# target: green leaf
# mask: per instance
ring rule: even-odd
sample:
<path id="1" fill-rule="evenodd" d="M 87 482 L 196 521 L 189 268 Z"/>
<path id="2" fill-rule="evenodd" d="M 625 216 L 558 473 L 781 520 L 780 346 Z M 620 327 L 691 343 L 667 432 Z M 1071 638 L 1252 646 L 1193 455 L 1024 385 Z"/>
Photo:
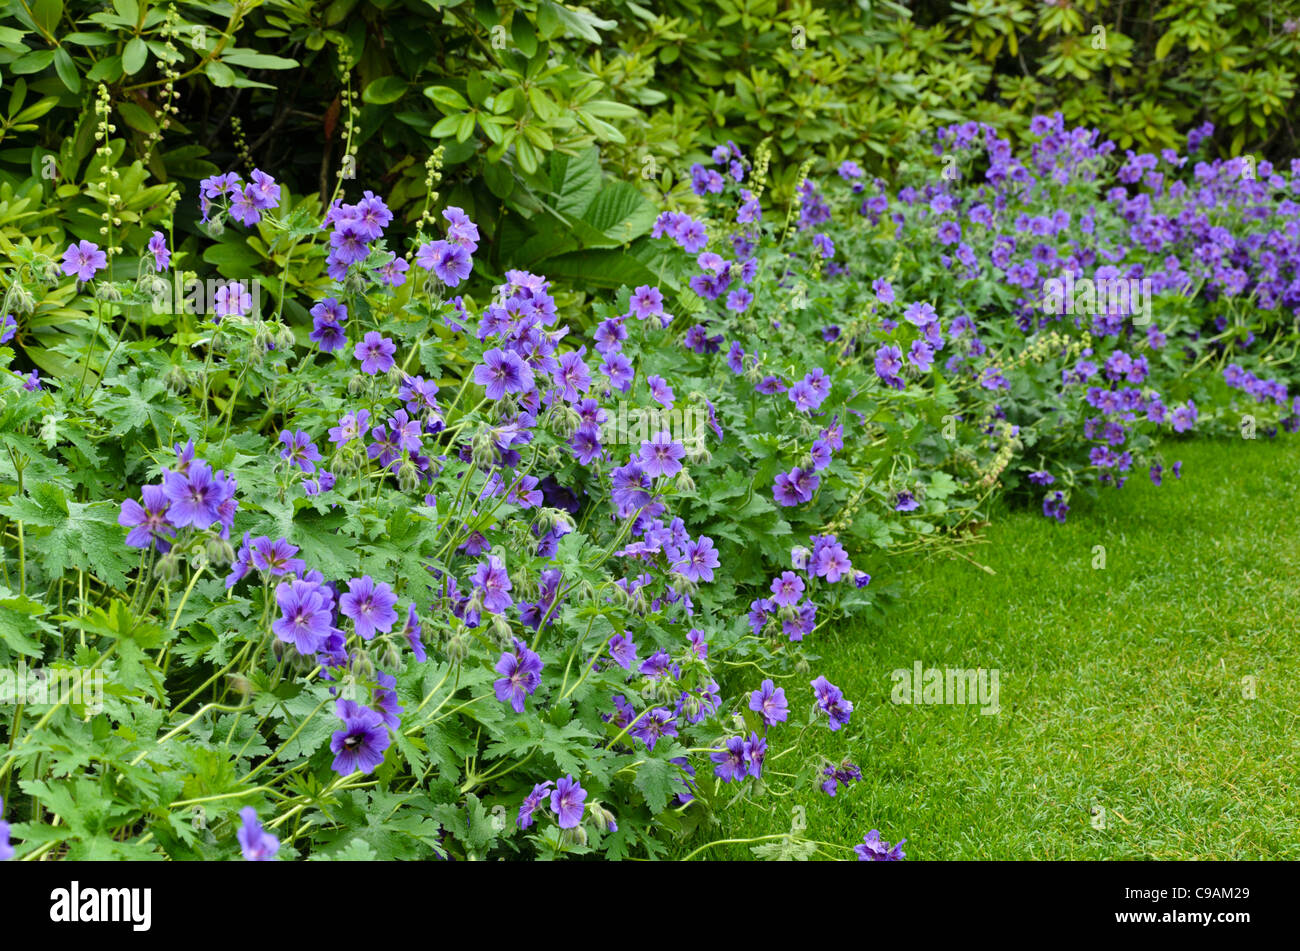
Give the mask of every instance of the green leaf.
<path id="1" fill-rule="evenodd" d="M 363 101 L 370 104 L 381 105 L 389 104 L 401 99 L 407 89 L 407 83 L 400 76 L 390 75 L 375 79 L 365 87 L 362 97 Z"/>
<path id="2" fill-rule="evenodd" d="M 152 133 L 158 130 L 157 124 L 149 113 L 137 104 L 128 102 L 120 102 L 118 106 L 118 110 L 126 124 L 132 128 L 145 133 Z"/>
<path id="3" fill-rule="evenodd" d="M 210 61 L 205 68 L 205 72 L 214 85 L 224 88 L 232 86 L 236 78 L 234 71 L 223 63 L 218 61 Z"/>
<path id="4" fill-rule="evenodd" d="M 126 75 L 133 75 L 145 65 L 148 54 L 148 47 L 143 38 L 136 36 L 127 43 L 122 55 L 122 65 Z"/>
<path id="5" fill-rule="evenodd" d="M 21 596 L 0 584 L 0 639 L 14 652 L 28 656 L 39 657 L 43 654 L 40 643 L 33 638 L 33 634 L 57 635 L 55 628 L 38 618 L 49 611 L 43 604 L 28 597 Z"/>
<path id="6" fill-rule="evenodd" d="M 434 101 L 446 113 L 463 111 L 469 109 L 469 104 L 459 92 L 447 86 L 431 86 L 424 89 L 424 94 Z"/>
<path id="7" fill-rule="evenodd" d="M 634 785 L 642 792 L 652 813 L 657 814 L 665 808 L 671 796 L 675 795 L 677 791 L 676 784 L 682 773 L 681 768 L 664 760 L 648 759 L 637 770 Z"/>
<path id="8" fill-rule="evenodd" d="M 80 75 L 70 55 L 65 47 L 61 46 L 55 51 L 54 62 L 55 70 L 60 79 L 68 90 L 75 94 L 79 92 L 81 87 Z"/>

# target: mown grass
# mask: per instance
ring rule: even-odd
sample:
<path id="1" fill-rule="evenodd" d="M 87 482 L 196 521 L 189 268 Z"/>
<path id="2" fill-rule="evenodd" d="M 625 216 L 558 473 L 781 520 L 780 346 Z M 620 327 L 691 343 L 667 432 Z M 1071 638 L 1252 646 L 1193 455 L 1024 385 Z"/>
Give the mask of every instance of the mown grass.
<path id="1" fill-rule="evenodd" d="M 808 837 L 852 845 L 873 827 L 891 842 L 905 835 L 908 859 L 1251 859 L 1300 857 L 1300 450 L 1300 438 L 1271 441 L 1193 442 L 1166 447 L 1167 457 L 1184 459 L 1184 477 L 1157 489 L 1142 474 L 1094 503 L 1076 500 L 1065 526 L 1028 511 L 1001 512 L 970 556 L 997 572 L 989 576 L 961 558 L 888 562 L 888 572 L 906 571 L 905 601 L 883 619 L 826 633 L 813 674 L 824 673 L 857 705 L 848 729 L 832 734 L 821 723 L 804 733 L 797 751 L 773 760 L 800 728 L 779 726 L 770 739 L 769 766 L 786 770 L 820 752 L 837 760 L 846 754 L 864 771 L 864 780 L 831 800 L 816 788 L 724 809 L 719 822 L 681 843 L 680 855 L 716 840 L 787 832 L 795 804 L 806 809 Z M 981 715 L 978 706 L 894 704 L 890 672 L 920 660 L 926 667 L 997 668 L 1000 673 L 1000 714 Z M 805 715 L 812 698 L 806 677 L 784 679 L 795 720 Z M 753 858 L 748 844 L 709 847 L 700 858 Z M 1245 677 L 1255 677 L 1256 699 L 1246 699 Z M 1105 568 L 1093 568 L 1098 545 L 1105 547 Z M 1095 828 L 1096 807 L 1104 809 L 1104 828 Z"/>

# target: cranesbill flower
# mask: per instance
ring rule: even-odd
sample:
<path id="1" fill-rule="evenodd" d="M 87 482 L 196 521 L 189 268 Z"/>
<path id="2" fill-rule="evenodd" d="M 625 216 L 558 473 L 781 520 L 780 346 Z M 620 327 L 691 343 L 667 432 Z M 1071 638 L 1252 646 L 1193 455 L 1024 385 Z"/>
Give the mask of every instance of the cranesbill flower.
<path id="1" fill-rule="evenodd" d="M 475 367 L 474 381 L 485 388 L 485 394 L 489 399 L 500 400 L 508 393 L 521 393 L 531 391 L 534 385 L 534 375 L 531 367 L 515 352 L 494 348 L 485 352 L 482 364 Z"/>
<path id="2" fill-rule="evenodd" d="M 631 638 L 620 635 L 614 635 L 610 640 L 608 647 L 609 654 L 617 664 L 625 670 L 630 670 L 632 665 L 637 662 L 637 646 Z"/>
<path id="3" fill-rule="evenodd" d="M 148 251 L 154 255 L 154 264 L 156 272 L 165 271 L 169 266 L 171 253 L 166 244 L 165 236 L 159 231 L 154 231 L 148 243 Z"/>
<path id="4" fill-rule="evenodd" d="M 250 806 L 241 810 L 240 814 L 243 824 L 237 834 L 242 853 L 244 859 L 250 861 L 271 861 L 281 847 L 278 838 L 264 829 L 258 820 L 256 810 Z"/>
<path id="5" fill-rule="evenodd" d="M 218 507 L 222 501 L 221 486 L 206 461 L 196 460 L 189 465 L 187 473 L 164 471 L 162 489 L 170 504 L 167 514 L 168 521 L 177 528 L 192 526 L 199 529 L 206 529 L 219 518 Z"/>
<path id="6" fill-rule="evenodd" d="M 213 296 L 213 312 L 218 319 L 232 316 L 243 316 L 249 313 L 252 307 L 252 296 L 242 282 L 230 281 L 218 287 Z"/>
<path id="7" fill-rule="evenodd" d="M 308 475 L 316 471 L 315 463 L 321 460 L 322 456 L 306 432 L 301 430 L 292 432 L 287 430 L 280 433 L 279 440 L 284 446 L 279 456 Z"/>
<path id="8" fill-rule="evenodd" d="M 422 625 L 414 602 L 408 606 L 408 613 L 406 623 L 402 633 L 411 649 L 417 662 L 424 663 L 427 659 L 427 654 L 422 639 Z"/>
<path id="9" fill-rule="evenodd" d="M 848 724 L 853 708 L 852 702 L 844 698 L 841 690 L 829 682 L 824 676 L 820 676 L 811 682 L 815 695 L 818 708 L 827 713 L 830 720 L 830 730 L 835 731 Z"/>
<path id="10" fill-rule="evenodd" d="M 332 629 L 330 602 L 326 592 L 319 584 L 303 580 L 280 582 L 275 591 L 275 598 L 282 615 L 272 625 L 272 629 L 279 640 L 293 645 L 300 654 L 309 655 L 321 649 Z"/>
<path id="11" fill-rule="evenodd" d="M 168 510 L 170 503 L 161 485 L 146 485 L 141 488 L 143 505 L 130 498 L 124 501 L 118 518 L 119 525 L 131 529 L 125 541 L 128 546 L 142 548 L 155 544 L 160 552 L 168 552 L 174 532 L 168 521 Z"/>
<path id="12" fill-rule="evenodd" d="M 785 722 L 788 717 L 788 703 L 783 688 L 774 686 L 772 679 L 764 679 L 760 688 L 751 693 L 750 698 L 749 708 L 761 715 L 765 725 L 772 726 L 779 722 Z"/>
<path id="13" fill-rule="evenodd" d="M 714 768 L 715 775 L 725 782 L 737 781 L 743 779 L 748 772 L 746 741 L 740 736 L 728 738 L 724 743 L 725 749 L 710 754 L 711 760 L 716 764 Z"/>
<path id="14" fill-rule="evenodd" d="M 388 371 L 394 364 L 393 356 L 397 349 L 395 344 L 390 340 L 381 336 L 378 332 L 372 331 L 365 334 L 364 339 L 355 346 L 354 355 L 361 363 L 361 371 L 371 375 Z"/>
<path id="15" fill-rule="evenodd" d="M 442 211 L 443 218 L 448 221 L 447 239 L 451 244 L 464 245 L 471 253 L 476 250 L 480 235 L 476 225 L 461 208 L 454 206 L 449 206 Z"/>
<path id="16" fill-rule="evenodd" d="M 370 416 L 369 410 L 362 409 L 353 414 L 345 414 L 340 420 L 338 425 L 329 429 L 330 441 L 342 446 L 366 432 Z"/>
<path id="17" fill-rule="evenodd" d="M 643 320 L 663 314 L 663 294 L 657 287 L 642 285 L 635 289 L 629 301 L 629 312 L 638 318 Z"/>
<path id="18" fill-rule="evenodd" d="M 903 490 L 897 494 L 894 507 L 896 511 L 903 512 L 913 511 L 919 507 L 919 502 L 911 491 L 907 490 Z"/>
<path id="19" fill-rule="evenodd" d="M 898 843 L 891 847 L 889 843 L 881 839 L 879 831 L 874 829 L 864 835 L 864 843 L 854 846 L 854 850 L 860 861 L 898 861 L 906 858 L 902 846 L 907 839 L 900 839 Z"/>
<path id="20" fill-rule="evenodd" d="M 669 384 L 662 376 L 653 375 L 648 377 L 647 382 L 651 397 L 665 407 L 671 410 L 675 397 L 674 392 Z"/>
<path id="21" fill-rule="evenodd" d="M 340 612 L 353 621 L 358 635 L 366 640 L 372 639 L 377 631 L 389 632 L 398 617 L 394 607 L 398 599 L 387 583 L 375 583 L 369 575 L 348 580 L 349 591 L 338 599 Z"/>
<path id="22" fill-rule="evenodd" d="M 517 824 L 521 830 L 531 827 L 534 823 L 533 813 L 547 796 L 553 785 L 553 781 L 546 781 L 535 785 L 533 789 L 525 798 L 520 807 L 517 819 Z"/>
<path id="23" fill-rule="evenodd" d="M 638 719 L 636 723 L 630 730 L 631 735 L 642 740 L 650 750 L 653 750 L 658 739 L 664 736 L 675 737 L 679 735 L 675 717 L 671 711 L 663 707 L 656 707 Z"/>
<path id="24" fill-rule="evenodd" d="M 583 807 L 587 793 L 571 775 L 567 775 L 556 782 L 556 790 L 551 794 L 550 804 L 557 817 L 559 827 L 563 829 L 578 827 L 582 817 Z"/>
<path id="25" fill-rule="evenodd" d="M 508 702 L 516 713 L 523 713 L 525 704 L 525 698 L 533 693 L 540 684 L 543 665 L 539 655 L 529 649 L 522 640 L 514 639 L 515 653 L 503 652 L 494 668 L 502 677 L 494 681 L 494 690 L 497 699 L 503 703 Z"/>
<path id="26" fill-rule="evenodd" d="M 456 287 L 472 273 L 473 263 L 470 250 L 467 246 L 441 242 L 442 246 L 434 260 L 432 269 L 438 278 L 449 287 Z"/>
<path id="27" fill-rule="evenodd" d="M 770 588 L 773 595 L 772 599 L 778 606 L 790 606 L 796 604 L 800 599 L 805 588 L 803 580 L 792 571 L 786 571 L 772 581 Z"/>
<path id="28" fill-rule="evenodd" d="M 381 715 L 386 725 L 391 729 L 397 729 L 401 726 L 400 715 L 405 709 L 399 705 L 396 690 L 396 678 L 392 675 L 382 671 L 376 671 L 376 678 L 377 686 L 373 691 L 373 699 L 372 708 Z"/>
<path id="29" fill-rule="evenodd" d="M 828 582 L 835 583 L 852 571 L 851 563 L 844 548 L 836 542 L 818 547 L 812 558 L 812 570 L 819 577 L 824 577 Z"/>
<path id="30" fill-rule="evenodd" d="M 15 853 L 10 842 L 10 826 L 8 822 L 0 818 L 0 861 L 7 861 L 13 858 Z M 3 815 L 3 799 L 0 797 L 0 815 Z"/>
<path id="31" fill-rule="evenodd" d="M 710 537 L 701 535 L 697 540 L 687 540 L 674 560 L 673 570 L 693 582 L 712 582 L 714 578 L 713 569 L 718 567 L 720 563 L 718 554 Z"/>
<path id="32" fill-rule="evenodd" d="M 359 705 L 349 700 L 339 700 L 336 705 L 336 713 L 343 721 L 343 729 L 333 733 L 331 740 L 331 749 L 336 755 L 331 768 L 341 776 L 347 776 L 357 771 L 370 775 L 384 760 L 384 752 L 392 742 L 385 725 L 383 716 L 373 709 Z"/>
<path id="33" fill-rule="evenodd" d="M 273 541 L 267 536 L 260 536 L 249 543 L 249 563 L 257 570 L 273 576 L 280 576 L 291 573 L 302 574 L 305 570 L 304 560 L 293 557 L 300 549 L 281 537 Z"/>
<path id="34" fill-rule="evenodd" d="M 106 254 L 94 243 L 84 240 L 80 241 L 71 245 L 64 251 L 62 270 L 65 275 L 76 275 L 79 281 L 87 281 L 94 277 L 96 273 L 107 266 Z"/>
<path id="35" fill-rule="evenodd" d="M 474 577 L 475 587 L 482 592 L 483 607 L 489 614 L 499 614 L 512 605 L 513 601 L 509 593 L 513 587 L 502 559 L 495 555 L 489 555 L 487 560 L 477 565 Z"/>
<path id="36" fill-rule="evenodd" d="M 906 385 L 898 374 L 903 365 L 901 349 L 894 345 L 885 345 L 878 348 L 875 353 L 874 364 L 877 375 L 887 386 L 897 389 L 904 389 Z"/>
<path id="37" fill-rule="evenodd" d="M 681 459 L 685 457 L 685 449 L 680 443 L 674 442 L 667 431 L 659 431 L 650 440 L 642 442 L 639 457 L 639 461 L 644 472 L 651 477 L 667 476 L 671 477 L 682 471 Z"/>

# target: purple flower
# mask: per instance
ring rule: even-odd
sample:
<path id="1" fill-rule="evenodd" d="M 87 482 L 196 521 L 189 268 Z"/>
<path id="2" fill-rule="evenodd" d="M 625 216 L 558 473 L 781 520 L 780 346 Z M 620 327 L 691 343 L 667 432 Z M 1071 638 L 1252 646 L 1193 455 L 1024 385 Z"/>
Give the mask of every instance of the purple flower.
<path id="1" fill-rule="evenodd" d="M 273 541 L 267 536 L 260 536 L 249 543 L 249 562 L 252 567 L 268 575 L 279 576 L 291 573 L 301 574 L 305 572 L 304 560 L 293 557 L 300 549 L 282 538 Z"/>
<path id="2" fill-rule="evenodd" d="M 556 790 L 551 794 L 550 804 L 557 817 L 559 827 L 563 829 L 578 827 L 582 817 L 583 807 L 587 793 L 571 775 L 567 775 L 556 782 Z"/>
<path id="3" fill-rule="evenodd" d="M 330 748 L 336 755 L 331 768 L 341 776 L 347 776 L 357 771 L 370 775 L 384 760 L 384 752 L 392 742 L 380 713 L 368 707 L 361 706 L 350 700 L 339 700 L 336 705 L 336 713 L 343 722 L 343 729 L 333 733 Z"/>
<path id="4" fill-rule="evenodd" d="M 663 294 L 657 287 L 643 285 L 636 288 L 631 297 L 629 303 L 630 313 L 643 320 L 653 316 L 660 316 L 663 312 Z"/>
<path id="5" fill-rule="evenodd" d="M 902 846 L 907 839 L 900 839 L 898 843 L 891 847 L 889 843 L 882 840 L 878 831 L 873 829 L 864 835 L 864 843 L 854 846 L 854 850 L 860 861 L 898 861 L 906 858 Z"/>
<path id="6" fill-rule="evenodd" d="M 237 834 L 243 857 L 246 861 L 269 861 L 274 858 L 281 846 L 277 837 L 263 829 L 257 817 L 256 810 L 250 806 L 241 810 L 240 814 L 243 824 Z"/>
<path id="7" fill-rule="evenodd" d="M 393 356 L 397 348 L 391 340 L 384 338 L 377 332 L 372 331 L 365 334 L 364 339 L 355 346 L 354 355 L 361 363 L 361 371 L 371 375 L 382 372 L 387 372 L 394 364 Z"/>
<path id="8" fill-rule="evenodd" d="M 792 606 L 800 600 L 805 589 L 804 581 L 792 571 L 786 571 L 772 581 L 770 588 L 773 595 L 772 601 L 780 606 Z"/>
<path id="9" fill-rule="evenodd" d="M 620 635 L 614 635 L 610 640 L 608 647 L 609 653 L 615 662 L 625 670 L 630 670 L 632 665 L 637 662 L 637 646 L 631 638 Z"/>
<path id="10" fill-rule="evenodd" d="M 788 717 L 788 703 L 783 688 L 774 686 L 773 681 L 765 678 L 762 683 L 760 689 L 753 692 L 750 697 L 749 708 L 761 715 L 765 725 L 772 726 L 779 722 L 785 722 Z"/>
<path id="11" fill-rule="evenodd" d="M 674 559 L 673 570 L 693 582 L 712 582 L 714 578 L 713 569 L 719 567 L 720 561 L 712 539 L 707 536 L 701 536 L 695 541 L 688 540 Z"/>
<path id="12" fill-rule="evenodd" d="M 119 525 L 131 529 L 125 541 L 128 546 L 146 549 L 155 543 L 161 553 L 168 551 L 174 534 L 168 520 L 168 510 L 170 503 L 161 485 L 144 485 L 142 489 L 142 505 L 131 498 L 124 501 L 118 518 Z"/>
<path id="13" fill-rule="evenodd" d="M 315 463 L 321 460 L 321 454 L 306 432 L 300 430 L 292 432 L 286 430 L 280 433 L 279 440 L 284 446 L 280 453 L 280 457 L 307 474 L 315 472 L 316 468 Z"/>
<path id="14" fill-rule="evenodd" d="M 148 251 L 154 255 L 154 264 L 156 272 L 164 271 L 169 267 L 171 254 L 166 245 L 165 237 L 161 231 L 154 231 L 148 243 Z"/>
<path id="15" fill-rule="evenodd" d="M 107 265 L 106 254 L 94 243 L 81 239 L 78 243 L 72 244 L 64 251 L 62 270 L 65 275 L 76 275 L 79 281 L 88 281 Z"/>
<path id="16" fill-rule="evenodd" d="M 280 641 L 294 645 L 299 654 L 308 655 L 321 649 L 332 630 L 331 605 L 332 601 L 327 590 L 317 583 L 301 580 L 280 582 L 275 591 L 275 599 L 282 615 L 272 625 L 272 630 Z"/>
<path id="17" fill-rule="evenodd" d="M 448 221 L 447 240 L 453 244 L 465 245 L 472 254 L 477 248 L 477 244 L 480 238 L 479 230 L 462 209 L 456 206 L 449 206 L 442 211 L 443 218 Z"/>
<path id="18" fill-rule="evenodd" d="M 367 430 L 370 416 L 369 410 L 362 409 L 353 414 L 345 414 L 340 420 L 338 426 L 330 428 L 329 432 L 330 440 L 339 445 L 343 445 L 360 436 Z"/>
<path id="19" fill-rule="evenodd" d="M 163 491 L 170 504 L 167 516 L 172 525 L 178 528 L 190 526 L 200 529 L 206 529 L 221 516 L 218 509 L 222 501 L 222 472 L 214 475 L 209 465 L 203 460 L 194 460 L 188 467 L 187 473 L 164 471 L 162 485 Z"/>
<path id="20" fill-rule="evenodd" d="M 230 316 L 243 316 L 249 313 L 252 307 L 252 296 L 242 282 L 230 281 L 218 287 L 213 297 L 213 312 L 218 319 Z"/>
<path id="21" fill-rule="evenodd" d="M 520 829 L 527 829 L 534 824 L 533 814 L 548 794 L 553 783 L 552 781 L 547 781 L 535 785 L 533 789 L 525 798 L 519 809 L 517 823 Z"/>
<path id="22" fill-rule="evenodd" d="M 918 508 L 920 503 L 909 490 L 903 490 L 897 494 L 894 507 L 895 511 L 904 512 L 912 511 Z"/>
<path id="23" fill-rule="evenodd" d="M 749 770 L 746 742 L 741 736 L 728 738 L 724 744 L 724 750 L 711 753 L 710 758 L 716 764 L 714 768 L 715 775 L 723 781 L 728 782 L 741 780 L 748 774 Z"/>
<path id="24" fill-rule="evenodd" d="M 679 735 L 674 714 L 665 707 L 658 707 L 651 710 L 640 718 L 630 731 L 631 735 L 642 740 L 650 750 L 653 750 L 658 739 L 664 736 L 675 737 Z"/>
<path id="25" fill-rule="evenodd" d="M 427 654 L 422 639 L 422 627 L 414 601 L 408 607 L 408 614 L 403 633 L 417 662 L 422 663 L 427 660 Z"/>
<path id="26" fill-rule="evenodd" d="M 15 853 L 10 841 L 10 826 L 8 822 L 0 818 L 0 861 L 7 861 L 12 859 Z M 0 815 L 3 815 L 3 799 L 0 797 Z"/>
<path id="27" fill-rule="evenodd" d="M 541 673 L 544 665 L 539 655 L 529 649 L 522 640 L 514 639 L 515 653 L 503 652 L 494 669 L 503 676 L 493 682 L 496 698 L 503 703 L 508 702 L 516 713 L 523 713 L 526 696 L 531 695 L 541 683 Z"/>
<path id="28" fill-rule="evenodd" d="M 348 580 L 349 592 L 339 598 L 339 611 L 353 621 L 358 635 L 366 640 L 372 639 L 377 631 L 389 632 L 398 617 L 394 607 L 398 599 L 387 583 L 376 584 L 369 575 Z"/>
<path id="29" fill-rule="evenodd" d="M 892 345 L 885 345 L 878 348 L 875 353 L 874 364 L 877 375 L 887 386 L 897 389 L 904 389 L 906 385 L 898 374 L 902 367 L 902 353 L 899 347 Z"/>
<path id="30" fill-rule="evenodd" d="M 660 431 L 653 436 L 651 440 L 642 442 L 638 460 L 644 472 L 651 477 L 667 476 L 671 477 L 682 471 L 681 459 L 685 457 L 685 449 L 680 443 L 674 442 L 668 432 Z"/>
<path id="31" fill-rule="evenodd" d="M 656 375 L 648 376 L 647 383 L 651 397 L 666 408 L 671 409 L 675 398 L 673 390 L 664 378 Z"/>
<path id="32" fill-rule="evenodd" d="M 500 400 L 508 393 L 521 393 L 531 391 L 534 385 L 534 376 L 531 367 L 514 352 L 494 348 L 487 351 L 483 357 L 484 362 L 474 368 L 474 382 L 485 387 L 485 395 L 492 400 Z"/>
<path id="33" fill-rule="evenodd" d="M 820 676 L 815 680 L 811 682 L 815 695 L 818 708 L 829 715 L 830 724 L 830 730 L 835 731 L 848 724 L 853 708 L 853 704 L 843 697 L 841 690 L 829 682 L 824 676 Z"/>
<path id="34" fill-rule="evenodd" d="M 474 582 L 476 589 L 481 592 L 483 607 L 489 614 L 499 614 L 512 605 L 513 601 L 509 593 L 512 589 L 512 583 L 501 558 L 495 555 L 489 555 L 487 560 L 478 564 L 475 571 Z"/>

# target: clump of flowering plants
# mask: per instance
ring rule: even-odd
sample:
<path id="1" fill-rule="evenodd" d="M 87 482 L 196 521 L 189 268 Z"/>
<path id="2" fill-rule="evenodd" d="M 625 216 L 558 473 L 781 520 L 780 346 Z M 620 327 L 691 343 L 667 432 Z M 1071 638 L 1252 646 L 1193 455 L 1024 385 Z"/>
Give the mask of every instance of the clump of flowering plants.
<path id="1" fill-rule="evenodd" d="M 842 729 L 853 704 L 810 668 L 799 643 L 842 606 L 861 605 L 866 581 L 831 532 L 790 553 L 792 530 L 735 449 L 714 458 L 726 435 L 708 384 L 708 363 L 678 349 L 678 328 L 658 287 L 640 286 L 594 306 L 601 325 L 584 338 L 563 318 L 546 277 L 512 269 L 483 301 L 457 295 L 485 249 L 476 223 L 454 206 L 408 249 L 389 249 L 390 210 L 372 191 L 318 215 L 263 171 L 205 179 L 197 203 L 219 260 L 234 260 L 244 240 L 284 266 L 265 299 L 253 279 L 221 282 L 207 304 L 157 318 L 185 259 L 159 230 L 140 249 L 132 279 L 123 248 L 74 241 L 47 282 L 93 301 L 94 331 L 69 376 L 0 374 L 0 429 L 5 438 L 0 661 L 69 674 L 69 690 L 24 694 L 15 709 L 0 778 L 19 857 L 384 858 L 663 854 L 673 835 L 700 823 L 724 797 L 762 787 L 768 734 L 796 715 L 816 729 Z M 768 554 L 785 561 L 747 617 L 743 598 Z M 800 839 L 800 848 L 852 859 L 853 845 Z M 765 542 L 730 571 L 721 559 L 748 546 L 751 533 Z M 294 322 L 293 287 L 311 288 L 312 305 Z M 631 431 L 610 422 L 636 413 Z"/>
<path id="2" fill-rule="evenodd" d="M 23 692 L 0 761 L 0 791 L 18 856 L 226 858 L 658 856 L 737 797 L 827 795 L 849 808 L 864 767 L 854 736 L 874 710 L 816 671 L 818 637 L 827 625 L 881 601 L 885 554 L 961 544 L 993 492 L 1026 491 L 1047 517 L 1065 521 L 1075 492 L 1122 486 L 1132 471 L 1179 475 L 1160 442 L 1206 426 L 1296 429 L 1297 181 L 1261 164 L 1247 181 L 1233 163 L 1198 164 L 1181 181 L 1182 155 L 1116 157 L 1091 131 L 1065 131 L 1059 117 L 1034 120 L 1039 143 L 1021 157 L 992 130 L 972 123 L 940 131 L 936 156 L 919 155 L 892 187 L 845 161 L 822 183 L 804 174 L 790 208 L 765 207 L 767 157 L 724 145 L 690 171 L 696 203 L 663 211 L 654 224 L 656 274 L 641 253 L 628 267 L 647 278 L 577 305 L 545 276 L 513 268 L 484 280 L 492 244 L 464 208 L 423 215 L 415 241 L 399 240 L 387 202 L 371 190 L 320 209 L 259 171 L 206 178 L 196 202 L 205 244 L 174 247 L 171 227 L 141 235 L 134 259 L 116 241 L 24 246 L 25 270 L 5 290 L 0 346 L 1 657 L 103 689 Z M 902 859 L 902 830 L 868 828 L 861 843 L 824 842 L 804 830 L 754 840 L 760 856 Z M 77 314 L 53 372 L 14 371 L 10 338 L 46 325 L 53 314 Z M 159 309 L 204 261 L 232 268 L 273 261 L 279 277 L 218 282 L 201 305 Z M 809 730 L 843 737 L 846 759 L 792 756 Z M 1137 294 L 1086 293 L 1120 279 Z"/>

